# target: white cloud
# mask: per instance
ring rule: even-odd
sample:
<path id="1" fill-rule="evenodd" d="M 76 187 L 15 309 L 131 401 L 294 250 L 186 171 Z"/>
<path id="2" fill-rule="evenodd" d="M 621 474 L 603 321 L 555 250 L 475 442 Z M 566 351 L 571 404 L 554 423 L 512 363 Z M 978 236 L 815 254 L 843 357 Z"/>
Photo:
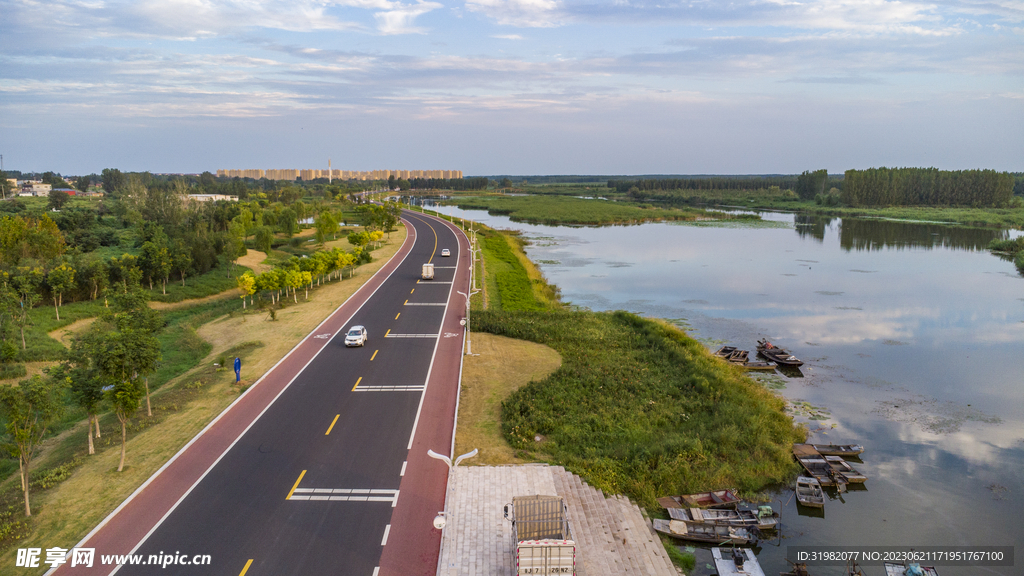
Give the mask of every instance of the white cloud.
<path id="1" fill-rule="evenodd" d="M 513 40 L 521 40 L 524 38 L 518 34 L 503 34 L 501 35 L 492 35 L 492 38 L 500 39 Z"/>
<path id="2" fill-rule="evenodd" d="M 444 6 L 438 3 L 426 1 L 420 1 L 415 4 L 409 5 L 397 4 L 389 10 L 383 12 L 379 12 L 374 15 L 378 23 L 378 28 L 381 33 L 388 35 L 414 33 L 426 33 L 425 29 L 413 26 L 415 20 L 418 16 Z"/>
<path id="3" fill-rule="evenodd" d="M 509 25 L 521 27 L 553 27 L 561 25 L 563 16 L 559 14 L 560 3 L 555 0 L 467 0 L 466 7 L 471 11 L 482 13 L 503 25 Z"/>

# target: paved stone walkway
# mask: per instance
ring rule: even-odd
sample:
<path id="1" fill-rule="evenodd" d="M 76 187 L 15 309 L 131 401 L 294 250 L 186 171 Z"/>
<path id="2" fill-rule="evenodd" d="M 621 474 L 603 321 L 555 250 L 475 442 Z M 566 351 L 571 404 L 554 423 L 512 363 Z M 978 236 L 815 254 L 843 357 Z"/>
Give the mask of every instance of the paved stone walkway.
<path id="1" fill-rule="evenodd" d="M 572 536 L 577 545 L 577 575 L 585 576 L 678 576 L 679 572 L 673 567 L 658 537 L 637 506 L 620 496 L 608 498 L 564 469 L 541 464 L 520 466 L 464 466 L 457 468 L 449 496 L 452 500 L 452 514 L 444 531 L 437 574 L 513 576 L 511 525 L 503 516 L 503 507 L 515 496 L 538 495 L 558 495 L 566 500 Z"/>

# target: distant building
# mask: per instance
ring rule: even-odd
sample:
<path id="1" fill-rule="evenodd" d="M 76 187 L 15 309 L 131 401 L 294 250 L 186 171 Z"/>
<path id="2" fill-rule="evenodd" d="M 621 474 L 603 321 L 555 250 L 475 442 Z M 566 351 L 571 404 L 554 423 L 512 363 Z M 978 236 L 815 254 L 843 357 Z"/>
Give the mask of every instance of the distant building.
<path id="1" fill-rule="evenodd" d="M 54 189 L 50 192 L 55 191 L 61 191 L 65 192 L 70 195 L 73 196 L 78 195 L 79 191 L 75 189 L 65 188 L 57 188 L 59 189 Z"/>
<path id="2" fill-rule="evenodd" d="M 30 189 L 34 196 L 45 196 L 49 194 L 52 188 L 51 184 L 49 184 L 38 182 L 32 182 L 30 185 Z"/>
<path id="3" fill-rule="evenodd" d="M 239 197 L 221 194 L 189 194 L 188 199 L 200 202 L 217 201 L 226 201 L 237 202 Z"/>
<path id="4" fill-rule="evenodd" d="M 427 178 L 432 179 L 463 179 L 463 172 L 459 170 L 388 170 L 354 171 L 335 169 L 324 170 L 316 169 L 270 169 L 264 170 L 256 169 L 234 170 L 218 169 L 217 177 L 232 177 L 294 181 L 300 178 L 304 181 L 319 179 L 366 180 L 386 180 L 393 175 L 397 179 Z"/>

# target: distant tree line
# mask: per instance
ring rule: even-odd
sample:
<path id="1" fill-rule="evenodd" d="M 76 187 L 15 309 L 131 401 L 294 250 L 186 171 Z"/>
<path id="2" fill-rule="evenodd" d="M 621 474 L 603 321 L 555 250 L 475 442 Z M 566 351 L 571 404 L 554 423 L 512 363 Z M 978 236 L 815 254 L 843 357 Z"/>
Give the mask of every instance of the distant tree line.
<path id="1" fill-rule="evenodd" d="M 429 190 L 485 190 L 488 186 L 490 180 L 486 177 L 469 177 L 471 178 L 453 179 L 421 178 L 413 178 L 408 181 L 412 189 Z"/>
<path id="2" fill-rule="evenodd" d="M 906 205 L 996 207 L 1007 205 L 1014 194 L 1014 177 L 1009 173 L 992 170 L 973 170 L 945 171 L 934 168 L 888 168 L 883 167 L 864 170 L 846 170 L 844 186 L 840 197 L 843 204 L 852 207 Z"/>
<path id="3" fill-rule="evenodd" d="M 751 176 L 731 177 L 725 176 L 681 178 L 623 180 L 609 180 L 607 186 L 621 193 L 627 193 L 632 187 L 642 191 L 701 190 L 752 190 L 767 189 L 773 186 L 777 186 L 781 189 L 793 189 L 797 184 L 797 176 Z"/>

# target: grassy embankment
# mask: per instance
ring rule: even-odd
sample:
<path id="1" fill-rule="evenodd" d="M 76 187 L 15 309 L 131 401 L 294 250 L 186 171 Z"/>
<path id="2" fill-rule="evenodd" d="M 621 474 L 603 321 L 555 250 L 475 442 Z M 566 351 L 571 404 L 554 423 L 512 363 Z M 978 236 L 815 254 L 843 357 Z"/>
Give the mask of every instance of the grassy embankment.
<path id="1" fill-rule="evenodd" d="M 1020 273 L 1024 275 L 1024 235 L 1012 240 L 994 240 L 989 244 L 989 249 L 998 254 L 1003 255 L 1007 258 L 1011 259 Z"/>
<path id="2" fill-rule="evenodd" d="M 0 545 L 8 548 L 0 557 L 0 566 L 13 566 L 15 547 L 71 547 L 239 395 L 241 389 L 234 385 L 234 372 L 213 366 L 238 356 L 243 361 L 243 388 L 254 382 L 391 258 L 405 239 L 405 229 L 391 234 L 391 241 L 374 252 L 374 261 L 355 269 L 354 278 L 331 282 L 310 291 L 309 299 L 277 310 L 276 321 L 268 321 L 264 312 L 241 313 L 239 298 L 214 299 L 197 306 L 175 306 L 163 312 L 168 323 L 159 335 L 163 359 L 160 369 L 151 378 L 153 417 L 146 416 L 145 404 L 128 425 L 127 461 L 124 472 L 115 472 L 119 455 L 119 425 L 112 413 L 101 415 L 102 438 L 97 442 L 97 454 L 87 457 L 84 413 L 72 408 L 33 466 L 32 519 L 24 518 L 16 461 L 6 468 L 0 487 Z"/>
<path id="3" fill-rule="evenodd" d="M 481 209 L 493 214 L 508 215 L 512 221 L 542 224 L 591 225 L 633 224 L 644 222 L 674 220 L 693 220 L 711 217 L 706 211 L 696 208 L 659 208 L 646 204 L 579 198 L 561 195 L 541 195 L 537 196 L 486 196 L 458 197 L 450 201 L 462 209 Z"/>
<path id="4" fill-rule="evenodd" d="M 561 464 L 606 491 L 626 494 L 650 508 L 657 496 L 736 485 L 749 495 L 775 482 L 787 481 L 795 469 L 791 457 L 791 443 L 803 440 L 803 432 L 785 415 L 783 401 L 735 368 L 714 359 L 701 344 L 673 326 L 624 312 L 600 313 L 564 309 L 537 271 L 522 265 L 525 258 L 513 237 L 484 228 L 480 234 L 486 278 L 488 310 L 479 309 L 481 300 L 474 301 L 473 330 L 545 345 L 561 357 L 561 366 L 544 377 L 520 384 L 529 377 L 506 368 L 516 364 L 536 367 L 532 374 L 544 374 L 555 364 L 535 362 L 534 358 L 550 358 L 545 351 L 526 348 L 517 352 L 497 341 L 474 336 L 476 353 L 495 345 L 506 355 L 520 360 L 467 358 L 461 406 L 481 407 L 461 412 L 456 451 L 472 449 L 472 438 L 488 433 L 493 437 L 475 440 L 492 448 L 478 463 L 502 461 L 500 456 Z M 500 428 L 503 434 L 499 442 L 492 435 Z"/>

